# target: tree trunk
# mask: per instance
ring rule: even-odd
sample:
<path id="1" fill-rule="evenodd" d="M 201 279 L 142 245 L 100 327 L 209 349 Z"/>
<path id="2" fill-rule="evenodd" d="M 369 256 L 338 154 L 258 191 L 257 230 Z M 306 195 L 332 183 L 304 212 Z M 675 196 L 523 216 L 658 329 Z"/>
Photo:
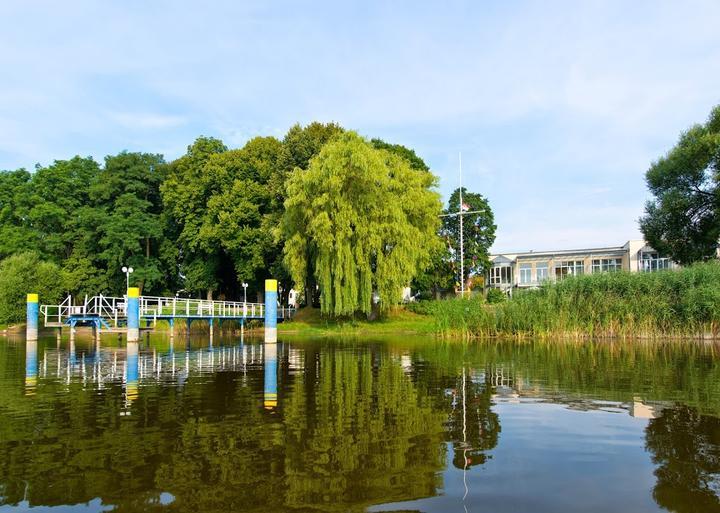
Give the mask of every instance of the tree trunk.
<path id="1" fill-rule="evenodd" d="M 308 283 L 306 283 L 304 290 L 304 300 L 305 306 L 310 307 L 312 307 L 313 299 L 313 292 L 314 286 Z"/>
<path id="2" fill-rule="evenodd" d="M 283 306 L 288 305 L 289 299 L 290 287 L 289 285 L 287 286 L 282 286 L 281 291 L 282 291 L 280 295 L 279 294 L 280 300 L 280 305 Z"/>
<path id="3" fill-rule="evenodd" d="M 208 289 L 206 298 L 208 301 L 212 301 L 213 297 L 213 294 L 214 290 L 212 289 Z"/>

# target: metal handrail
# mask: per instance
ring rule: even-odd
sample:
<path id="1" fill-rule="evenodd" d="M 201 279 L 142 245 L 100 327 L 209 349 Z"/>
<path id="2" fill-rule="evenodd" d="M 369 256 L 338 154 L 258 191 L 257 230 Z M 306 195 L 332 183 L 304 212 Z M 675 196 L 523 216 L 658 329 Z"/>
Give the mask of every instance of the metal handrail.
<path id="1" fill-rule="evenodd" d="M 264 318 L 265 308 L 264 303 L 256 303 L 232 301 L 215 301 L 198 299 L 170 297 L 140 296 L 139 301 L 141 318 L 175 317 L 182 318 Z M 124 320 L 127 316 L 127 297 L 100 296 L 86 297 L 82 305 L 73 305 L 71 296 L 66 297 L 60 305 L 40 305 L 40 312 L 45 321 L 45 325 L 52 324 L 62 324 L 72 316 L 97 316 L 111 321 L 116 328 L 120 320 Z M 277 307 L 277 313 L 278 319 L 291 319 L 297 309 L 292 307 Z"/>

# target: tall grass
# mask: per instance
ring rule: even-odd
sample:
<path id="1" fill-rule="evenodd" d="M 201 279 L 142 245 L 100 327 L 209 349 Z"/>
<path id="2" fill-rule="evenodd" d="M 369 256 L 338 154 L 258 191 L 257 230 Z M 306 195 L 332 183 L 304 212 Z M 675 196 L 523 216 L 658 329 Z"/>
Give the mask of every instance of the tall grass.
<path id="1" fill-rule="evenodd" d="M 536 290 L 517 291 L 509 301 L 494 306 L 483 304 L 482 298 L 431 302 L 415 309 L 423 309 L 434 318 L 437 332 L 444 335 L 459 334 L 470 336 L 516 336 L 639 337 L 673 336 L 688 337 L 717 337 L 720 333 L 720 263 L 710 262 L 695 265 L 678 270 L 649 273 L 631 273 L 623 272 L 595 274 L 565 279 L 561 282 L 547 284 Z"/>

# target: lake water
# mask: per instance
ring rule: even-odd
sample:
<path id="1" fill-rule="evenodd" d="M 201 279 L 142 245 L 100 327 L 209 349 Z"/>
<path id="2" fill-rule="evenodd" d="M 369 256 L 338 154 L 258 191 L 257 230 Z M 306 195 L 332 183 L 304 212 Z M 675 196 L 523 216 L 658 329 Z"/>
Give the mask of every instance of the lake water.
<path id="1" fill-rule="evenodd" d="M 0 511 L 176 511 L 180 512 L 245 511 L 343 512 L 348 511 L 499 512 L 720 512 L 720 360 L 713 346 L 666 343 L 445 343 L 408 337 L 400 340 L 284 340 L 275 345 L 236 338 L 177 340 L 156 337 L 129 346 L 115 338 L 56 342 L 55 338 L 28 345 L 22 340 L 0 339 Z"/>

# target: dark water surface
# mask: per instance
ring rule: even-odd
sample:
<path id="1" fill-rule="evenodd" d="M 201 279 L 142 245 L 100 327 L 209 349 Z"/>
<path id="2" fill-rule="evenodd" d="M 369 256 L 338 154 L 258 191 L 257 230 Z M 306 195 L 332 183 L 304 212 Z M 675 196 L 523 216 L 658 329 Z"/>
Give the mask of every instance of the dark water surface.
<path id="1" fill-rule="evenodd" d="M 36 345 L 0 337 L 0 512 L 11 511 L 267 511 L 582 512 L 720 512 L 720 360 L 713 346 L 669 344 L 482 343 L 468 344 L 415 340 L 282 341 L 276 345 L 237 339 L 174 341 L 160 337 L 127 347 L 115 338 L 103 339 L 99 346 L 88 340 L 68 341 L 42 340 Z"/>

